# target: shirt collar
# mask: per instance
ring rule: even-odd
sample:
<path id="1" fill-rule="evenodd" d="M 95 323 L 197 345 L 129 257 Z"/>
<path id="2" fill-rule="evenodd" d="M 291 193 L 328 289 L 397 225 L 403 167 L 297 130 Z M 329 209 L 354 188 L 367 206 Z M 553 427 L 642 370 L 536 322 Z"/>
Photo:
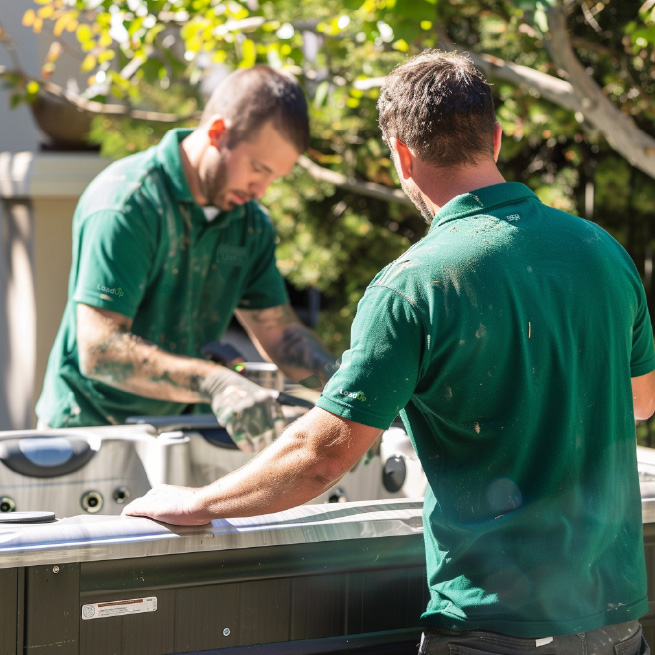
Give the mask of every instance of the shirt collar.
<path id="1" fill-rule="evenodd" d="M 176 200 L 181 203 L 196 204 L 185 176 L 179 149 L 179 143 L 191 133 L 193 129 L 172 129 L 165 134 L 157 147 L 157 153 L 158 159 L 168 178 Z M 235 219 L 243 218 L 246 211 L 246 203 L 228 211 L 219 211 L 210 222 L 217 225 L 224 225 Z M 210 207 L 208 211 L 213 214 Z M 204 212 L 202 217 L 206 220 Z"/>
<path id="2" fill-rule="evenodd" d="M 157 147 L 157 153 L 158 159 L 167 176 L 172 187 L 174 195 L 177 201 L 188 203 L 194 202 L 194 200 L 183 169 L 179 148 L 179 143 L 193 131 L 190 129 L 172 129 L 166 133 Z"/>
<path id="3" fill-rule="evenodd" d="M 485 187 L 457 196 L 452 199 L 437 212 L 431 225 L 429 231 L 437 226 L 449 221 L 470 215 L 487 212 L 491 209 L 506 204 L 513 204 L 521 200 L 530 198 L 539 199 L 525 184 L 514 182 L 506 182 Z"/>

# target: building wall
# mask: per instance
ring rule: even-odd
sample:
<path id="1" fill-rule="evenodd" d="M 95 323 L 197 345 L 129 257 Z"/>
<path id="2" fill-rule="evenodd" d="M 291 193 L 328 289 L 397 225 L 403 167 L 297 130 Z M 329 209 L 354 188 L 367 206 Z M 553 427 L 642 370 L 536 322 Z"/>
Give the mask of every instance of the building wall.
<path id="1" fill-rule="evenodd" d="M 35 425 L 34 405 L 40 393 L 48 356 L 58 328 L 65 303 L 70 263 L 72 215 L 79 196 L 89 182 L 108 163 L 92 152 L 60 152 L 53 150 L 47 135 L 40 131 L 29 107 L 23 104 L 14 109 L 10 107 L 11 91 L 0 89 L 0 430 L 29 428 Z M 40 8 L 31 0 L 0 0 L 0 14 L 2 27 L 16 45 L 15 58 L 0 44 L 0 65 L 12 69 L 17 67 L 38 78 L 42 63 L 52 41 L 51 27 L 46 23 L 40 35 L 35 35 L 31 29 L 22 25 L 23 14 L 29 8 Z M 82 86 L 83 78 L 79 70 L 79 63 L 64 50 L 51 81 L 65 87 Z M 66 34 L 62 37 L 74 41 L 74 35 Z"/>
<path id="2" fill-rule="evenodd" d="M 71 257 L 71 227 L 73 213 L 79 197 L 86 185 L 109 163 L 94 153 L 37 152 L 0 153 L 0 306 L 0 358 L 0 430 L 32 428 L 35 424 L 34 406 L 41 390 L 47 359 L 58 328 L 67 297 L 67 288 Z"/>
<path id="3" fill-rule="evenodd" d="M 38 399 L 40 394 L 48 357 L 57 332 L 66 302 L 69 271 L 71 260 L 71 218 L 76 202 L 77 196 L 58 198 L 35 198 L 33 204 L 33 263 L 35 308 L 37 309 L 38 323 L 35 338 L 34 386 L 34 399 Z"/>

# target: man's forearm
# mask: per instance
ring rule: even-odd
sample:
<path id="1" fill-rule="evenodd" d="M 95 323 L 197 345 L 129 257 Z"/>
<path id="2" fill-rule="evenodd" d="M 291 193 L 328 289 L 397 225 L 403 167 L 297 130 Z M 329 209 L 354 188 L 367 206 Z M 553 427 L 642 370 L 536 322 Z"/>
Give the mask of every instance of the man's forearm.
<path id="1" fill-rule="evenodd" d="M 287 327 L 283 332 L 279 341 L 271 346 L 269 354 L 275 363 L 292 379 L 310 388 L 321 389 L 334 373 L 338 366 L 336 358 L 329 352 L 318 338 L 308 329 L 299 324 Z"/>
<path id="2" fill-rule="evenodd" d="M 86 353 L 81 357 L 82 373 L 88 377 L 101 381 L 111 386 L 142 396 L 184 403 L 204 402 L 208 399 L 201 389 L 202 381 L 215 370 L 217 365 L 201 359 L 171 354 L 151 343 L 127 331 L 119 330 L 106 335 L 88 347 Z"/>
<path id="3" fill-rule="evenodd" d="M 319 472 L 326 469 L 327 459 L 320 461 L 304 452 L 304 439 L 291 434 L 284 434 L 256 457 L 237 470 L 204 487 L 194 488 L 165 485 L 156 486 L 143 497 L 135 500 L 124 509 L 124 514 L 134 516 L 146 516 L 156 520 L 178 525 L 202 525 L 216 518 L 225 518 L 253 516 L 285 510 L 311 500 L 331 486 L 333 475 L 336 480 L 341 475 Z"/>
<path id="4" fill-rule="evenodd" d="M 196 510 L 207 520 L 220 517 L 252 516 L 286 510 L 311 500 L 330 488 L 359 461 L 381 433 L 381 430 L 343 419 L 320 408 L 314 408 L 290 425 L 281 436 L 256 457 L 238 470 L 233 472 L 203 488 L 197 497 Z"/>
<path id="5" fill-rule="evenodd" d="M 321 458 L 306 447 L 306 435 L 300 425 L 294 425 L 253 461 L 238 471 L 216 481 L 201 490 L 199 497 L 200 512 L 209 520 L 218 516 L 222 517 L 251 516 L 285 510 L 311 500 L 328 489 L 345 473 L 327 456 Z"/>
<path id="6" fill-rule="evenodd" d="M 237 310 L 236 315 L 260 351 L 269 358 L 291 379 L 301 383 L 310 388 L 321 389 L 338 367 L 336 359 L 313 332 L 302 324 L 290 305 L 286 304 L 260 310 Z"/>
<path id="7" fill-rule="evenodd" d="M 257 515 L 285 510 L 313 499 L 329 488 L 357 462 L 380 434 L 380 430 L 342 419 L 319 408 L 315 408 L 289 426 L 281 436 L 261 453 L 239 469 L 202 488 L 192 488 L 161 485 L 154 488 L 143 497 L 135 500 L 125 508 L 124 514 L 134 516 L 147 516 L 157 520 L 179 525 L 200 525 L 213 519 Z"/>

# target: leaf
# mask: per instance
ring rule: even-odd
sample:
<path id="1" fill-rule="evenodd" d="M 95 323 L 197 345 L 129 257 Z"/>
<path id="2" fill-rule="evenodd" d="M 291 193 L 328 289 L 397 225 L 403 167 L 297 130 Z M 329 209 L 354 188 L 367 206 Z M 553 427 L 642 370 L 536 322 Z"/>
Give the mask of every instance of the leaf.
<path id="1" fill-rule="evenodd" d="M 547 19 L 546 12 L 543 6 L 539 2 L 534 14 L 534 22 L 538 29 L 544 34 L 548 34 L 548 24 Z"/>
<path id="2" fill-rule="evenodd" d="M 42 67 L 41 72 L 42 78 L 47 81 L 51 76 L 55 69 L 55 67 L 54 63 L 45 63 Z"/>
<path id="3" fill-rule="evenodd" d="M 435 14 L 434 3 L 431 5 L 423 0 L 397 0 L 395 8 L 392 9 L 395 16 L 410 20 L 414 22 L 419 22 L 422 20 L 434 20 Z M 387 13 L 384 19 L 392 20 Z"/>
<path id="4" fill-rule="evenodd" d="M 32 97 L 37 95 L 40 89 L 40 86 L 38 82 L 34 80 L 32 80 L 27 84 L 26 89 L 27 95 Z"/>
<path id="5" fill-rule="evenodd" d="M 10 105 L 11 109 L 15 109 L 17 107 L 22 103 L 25 101 L 25 96 L 21 94 L 16 93 L 11 95 L 10 100 Z"/>
<path id="6" fill-rule="evenodd" d="M 97 61 L 95 54 L 88 54 L 83 61 L 80 68 L 83 72 L 88 73 L 96 67 Z"/>
<path id="7" fill-rule="evenodd" d="M 115 57 L 115 52 L 112 50 L 106 50 L 99 53 L 98 58 L 98 63 L 103 64 L 114 59 Z"/>
<path id="8" fill-rule="evenodd" d="M 49 48 L 45 58 L 45 62 L 51 64 L 58 60 L 62 52 L 62 47 L 60 41 L 53 41 Z"/>
<path id="9" fill-rule="evenodd" d="M 324 104 L 327 99 L 330 87 L 330 83 L 328 80 L 324 80 L 317 86 L 314 98 L 314 106 L 318 108 Z"/>
<path id="10" fill-rule="evenodd" d="M 79 42 L 82 44 L 92 39 L 93 34 L 92 30 L 90 26 L 86 24 L 79 24 L 76 31 L 76 36 Z"/>
<path id="11" fill-rule="evenodd" d="M 100 36 L 98 40 L 98 45 L 103 48 L 105 48 L 112 44 L 113 41 L 111 36 L 108 31 L 103 31 Z"/>
<path id="12" fill-rule="evenodd" d="M 633 45 L 633 51 L 636 53 L 650 45 L 652 47 L 655 43 L 655 25 L 635 30 L 631 33 L 631 38 Z"/>
<path id="13" fill-rule="evenodd" d="M 255 43 L 250 39 L 245 39 L 241 45 L 242 51 L 242 60 L 240 65 L 241 67 L 250 68 L 255 64 L 257 55 L 256 50 Z"/>
<path id="14" fill-rule="evenodd" d="M 29 27 L 33 26 L 36 18 L 36 15 L 33 9 L 28 9 L 24 14 L 22 20 L 22 26 Z"/>
<path id="15" fill-rule="evenodd" d="M 160 79 L 160 70 L 163 68 L 165 72 L 165 67 L 159 59 L 150 58 L 141 65 L 140 70 L 146 81 L 152 83 Z"/>
<path id="16" fill-rule="evenodd" d="M 56 20 L 53 30 L 54 37 L 59 37 L 64 31 L 68 22 L 69 22 L 70 18 L 68 13 L 65 13 Z"/>

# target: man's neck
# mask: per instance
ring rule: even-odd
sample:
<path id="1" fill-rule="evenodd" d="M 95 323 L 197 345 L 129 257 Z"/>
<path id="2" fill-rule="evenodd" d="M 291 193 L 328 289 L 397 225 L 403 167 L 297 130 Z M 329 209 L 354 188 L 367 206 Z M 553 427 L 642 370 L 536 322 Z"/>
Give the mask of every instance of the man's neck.
<path id="1" fill-rule="evenodd" d="M 421 165 L 419 170 L 414 171 L 413 179 L 421 191 L 426 201 L 435 214 L 446 204 L 455 197 L 484 187 L 506 182 L 493 161 L 472 166 L 450 169 Z"/>
<path id="2" fill-rule="evenodd" d="M 180 156 L 184 174 L 191 193 L 194 199 L 199 205 L 203 206 L 207 203 L 207 199 L 203 195 L 200 188 L 198 173 L 199 162 L 202 149 L 202 134 L 197 131 L 194 131 L 181 141 L 179 145 Z"/>

